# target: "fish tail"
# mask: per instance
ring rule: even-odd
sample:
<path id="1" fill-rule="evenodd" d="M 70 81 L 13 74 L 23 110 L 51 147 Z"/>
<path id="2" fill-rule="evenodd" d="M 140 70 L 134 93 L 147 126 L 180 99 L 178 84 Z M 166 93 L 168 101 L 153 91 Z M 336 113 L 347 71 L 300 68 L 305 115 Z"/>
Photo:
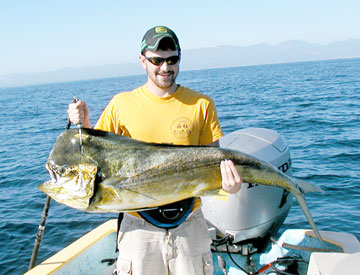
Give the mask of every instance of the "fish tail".
<path id="1" fill-rule="evenodd" d="M 303 180 L 292 178 L 294 179 L 292 179 L 295 184 L 298 185 L 302 192 L 302 193 L 306 193 L 317 192 L 325 193 L 326 192 L 319 187 L 311 183 L 307 182 Z"/>
<path id="2" fill-rule="evenodd" d="M 304 213 L 314 232 L 316 236 L 321 243 L 326 249 L 327 247 L 318 230 L 316 225 L 308 208 L 305 200 L 302 193 L 298 192 L 295 195 L 296 199 L 298 202 Z"/>

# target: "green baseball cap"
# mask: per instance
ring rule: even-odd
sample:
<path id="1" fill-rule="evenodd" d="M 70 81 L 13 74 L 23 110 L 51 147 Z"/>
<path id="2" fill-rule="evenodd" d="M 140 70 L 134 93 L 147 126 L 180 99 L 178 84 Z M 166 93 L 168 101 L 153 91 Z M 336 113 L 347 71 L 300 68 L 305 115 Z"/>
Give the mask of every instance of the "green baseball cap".
<path id="1" fill-rule="evenodd" d="M 175 46 L 175 49 L 181 51 L 179 42 L 177 37 L 175 33 L 169 28 L 165 26 L 157 26 L 148 30 L 145 34 L 142 40 L 141 47 L 141 54 L 143 54 L 144 53 L 146 49 L 153 50 L 157 50 L 158 47 L 161 40 L 166 37 L 172 39 L 173 42 Z"/>

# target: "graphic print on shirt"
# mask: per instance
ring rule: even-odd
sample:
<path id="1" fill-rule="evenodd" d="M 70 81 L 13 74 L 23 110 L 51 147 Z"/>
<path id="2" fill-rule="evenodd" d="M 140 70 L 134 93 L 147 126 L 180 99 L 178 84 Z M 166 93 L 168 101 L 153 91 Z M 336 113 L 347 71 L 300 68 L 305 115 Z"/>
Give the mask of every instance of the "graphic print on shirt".
<path id="1" fill-rule="evenodd" d="M 170 129 L 171 127 L 171 131 L 176 138 L 181 139 L 185 139 L 189 137 L 190 137 L 192 130 L 193 126 L 193 122 L 189 119 L 184 117 L 182 117 L 175 119 L 171 124 Z"/>

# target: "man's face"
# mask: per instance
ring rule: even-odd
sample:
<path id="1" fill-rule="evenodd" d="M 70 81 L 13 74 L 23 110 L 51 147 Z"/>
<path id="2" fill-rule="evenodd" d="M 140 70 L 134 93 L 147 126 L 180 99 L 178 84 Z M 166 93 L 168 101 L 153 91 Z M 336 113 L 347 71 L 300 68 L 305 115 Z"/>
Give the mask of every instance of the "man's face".
<path id="1" fill-rule="evenodd" d="M 158 57 L 162 58 L 166 58 L 179 55 L 179 51 L 153 51 L 147 50 L 144 54 L 144 56 L 140 56 L 140 60 L 143 66 L 147 72 L 148 78 L 158 87 L 162 89 L 167 89 L 171 87 L 175 84 L 175 81 L 179 71 L 179 65 L 180 61 L 170 66 L 165 60 L 162 64 L 158 65 L 153 64 L 150 60 L 145 59 L 147 58 Z"/>

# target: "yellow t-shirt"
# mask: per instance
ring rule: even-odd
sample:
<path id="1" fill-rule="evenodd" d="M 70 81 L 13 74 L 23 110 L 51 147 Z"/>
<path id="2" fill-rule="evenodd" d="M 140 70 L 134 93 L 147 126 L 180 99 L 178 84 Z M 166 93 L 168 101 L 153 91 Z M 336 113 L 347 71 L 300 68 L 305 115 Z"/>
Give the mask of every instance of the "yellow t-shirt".
<path id="1" fill-rule="evenodd" d="M 147 142 L 162 143 L 182 145 L 206 145 L 217 140 L 223 135 L 221 129 L 217 116 L 215 106 L 211 98 L 184 87 L 180 86 L 174 94 L 168 97 L 163 98 L 156 96 L 149 92 L 145 85 L 130 92 L 125 92 L 117 94 L 110 102 L 96 124 L 95 129 L 99 129 L 127 136 L 139 140 Z"/>
<path id="2" fill-rule="evenodd" d="M 94 128 L 123 135 L 146 142 L 160 143 L 180 145 L 206 145 L 216 141 L 223 135 L 218 119 L 215 106 L 213 100 L 209 97 L 180 85 L 175 93 L 168 97 L 161 98 L 151 93 L 146 86 L 142 86 L 132 91 L 120 93 L 115 95 L 103 112 L 96 124 Z M 201 204 L 200 198 L 195 201 L 194 209 L 198 209 Z"/>

